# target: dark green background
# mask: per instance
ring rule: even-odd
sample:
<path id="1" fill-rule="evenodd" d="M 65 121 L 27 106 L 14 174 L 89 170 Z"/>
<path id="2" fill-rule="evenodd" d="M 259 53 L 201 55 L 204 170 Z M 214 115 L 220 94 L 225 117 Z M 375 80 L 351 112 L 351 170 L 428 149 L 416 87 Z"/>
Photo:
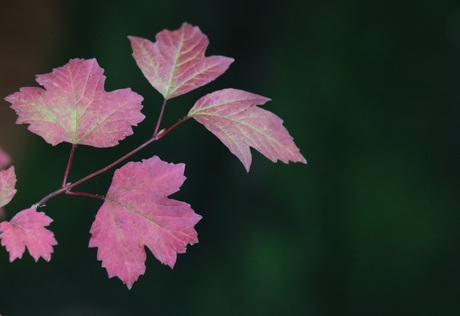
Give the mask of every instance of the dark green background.
<path id="1" fill-rule="evenodd" d="M 144 141 L 151 133 L 162 97 L 148 85 L 131 56 L 128 34 L 152 39 L 162 29 L 178 29 L 184 20 L 201 28 L 211 41 L 207 52 L 236 58 L 229 71 L 211 84 L 169 102 L 164 127 L 182 117 L 199 97 L 214 90 L 231 87 L 258 93 L 273 99 L 263 107 L 279 115 L 309 164 L 273 164 L 255 151 L 250 174 L 226 148 L 200 125 L 191 121 L 134 157 L 135 161 L 155 155 L 169 162 L 185 162 L 187 181 L 175 198 L 188 202 L 204 219 L 196 226 L 201 243 L 189 247 L 186 255 L 180 255 L 173 271 L 148 255 L 146 272 L 129 291 L 118 279 L 109 279 L 96 258 L 96 250 L 87 248 L 90 226 L 101 201 L 78 197 L 60 196 L 48 202 L 44 211 L 55 220 L 51 226 L 59 242 L 51 261 L 34 263 L 28 254 L 10 265 L 5 249 L 0 254 L 0 312 L 3 316 L 24 315 L 460 315 L 460 215 L 459 211 L 460 105 L 460 3 L 456 1 L 245 1 L 241 0 L 209 1 L 88 1 L 61 2 L 55 14 L 61 17 L 59 40 L 45 58 L 42 74 L 65 64 L 71 57 L 96 58 L 107 76 L 106 90 L 129 87 L 144 96 L 144 113 L 148 118 L 118 147 L 104 150 L 79 146 L 70 178 L 71 182 L 99 168 Z M 36 135 L 31 137 L 28 151 L 17 158 L 18 194 L 8 208 L 7 218 L 59 187 L 70 146 L 64 143 L 53 148 Z M 81 190 L 104 194 L 111 180 L 111 172 L 81 186 Z M 15 36 L 35 27 L 26 21 Z M 3 141 L 15 135 L 0 135 L 0 147 Z M 36 72 L 29 72 L 29 86 Z M 14 125 L 14 120 L 1 123 Z"/>

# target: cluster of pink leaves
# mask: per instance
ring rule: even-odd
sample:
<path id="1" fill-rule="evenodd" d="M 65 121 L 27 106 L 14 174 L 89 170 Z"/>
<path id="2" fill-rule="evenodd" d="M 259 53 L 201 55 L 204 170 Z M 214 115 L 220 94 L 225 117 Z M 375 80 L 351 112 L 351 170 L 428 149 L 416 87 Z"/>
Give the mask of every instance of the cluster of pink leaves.
<path id="1" fill-rule="evenodd" d="M 178 191 L 185 180 L 183 164 L 166 163 L 155 156 L 140 162 L 129 162 L 115 171 L 112 182 L 91 228 L 89 247 L 97 247 L 97 258 L 107 270 L 109 277 L 118 277 L 130 288 L 140 275 L 145 274 L 146 246 L 160 262 L 173 268 L 178 253 L 185 253 L 186 245 L 199 242 L 194 227 L 201 218 L 187 203 L 168 198 L 172 194 Z M 28 129 L 53 145 L 66 142 L 76 145 L 87 145 L 97 147 L 112 147 L 134 132 L 132 128 L 145 118 L 141 112 L 143 97 L 127 88 L 109 92 L 104 91 L 105 77 L 96 60 L 72 59 L 66 65 L 55 69 L 50 73 L 37 76 L 37 81 L 42 87 L 27 87 L 5 98 L 18 115 L 17 123 L 29 124 Z M 273 162 L 306 162 L 278 116 L 257 106 L 269 101 L 265 97 L 235 89 L 225 89 L 203 96 L 191 108 L 186 117 L 195 119 L 217 137 L 242 163 L 248 172 L 251 164 L 251 146 Z M 204 57 L 209 40 L 199 29 L 184 22 L 180 29 L 173 31 L 165 30 L 157 34 L 155 42 L 137 37 L 129 37 L 135 61 L 148 81 L 163 96 L 165 101 L 183 94 L 211 82 L 227 70 L 233 59 L 221 56 Z M 56 242 L 52 232 L 45 228 L 53 221 L 42 212 L 37 212 L 35 205 L 16 214 L 11 220 L 0 222 L 1 243 L 10 254 L 10 261 L 21 258 L 26 248 L 36 261 L 41 257 L 49 261 Z M 16 193 L 14 166 L 0 172 L 0 208 L 8 204 Z M 0 150 L 0 168 L 5 167 L 10 159 Z"/>

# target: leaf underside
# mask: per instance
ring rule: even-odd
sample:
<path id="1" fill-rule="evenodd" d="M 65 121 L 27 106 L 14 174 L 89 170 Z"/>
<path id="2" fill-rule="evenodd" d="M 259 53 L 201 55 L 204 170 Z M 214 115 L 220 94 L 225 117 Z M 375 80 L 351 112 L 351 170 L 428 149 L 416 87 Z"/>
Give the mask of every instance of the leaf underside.
<path id="1" fill-rule="evenodd" d="M 137 64 L 146 78 L 155 89 L 162 94 L 165 99 L 170 99 L 186 93 L 204 85 L 214 80 L 227 70 L 233 59 L 221 56 L 215 56 L 205 57 L 205 51 L 208 45 L 208 40 L 198 27 L 194 27 L 184 22 L 180 29 L 174 31 L 166 30 L 159 32 L 156 36 L 156 42 L 141 38 L 132 36 L 129 37 L 133 51 L 133 56 Z"/>
<path id="2" fill-rule="evenodd" d="M 51 261 L 51 255 L 53 252 L 53 246 L 58 244 L 53 233 L 44 227 L 48 226 L 52 222 L 51 218 L 47 216 L 42 212 L 37 212 L 35 209 L 31 208 L 19 212 L 13 217 L 11 221 L 5 221 L 0 224 L 0 232 L 2 235 L 1 244 L 6 247 L 6 248 L 9 253 L 9 260 L 11 262 L 18 258 L 22 258 L 26 247 L 31 255 L 37 262 L 40 257 L 47 261 Z"/>
<path id="3" fill-rule="evenodd" d="M 252 159 L 250 148 L 251 146 L 273 162 L 280 160 L 285 163 L 289 161 L 307 163 L 287 130 L 283 125 L 283 121 L 273 113 L 256 106 L 263 104 L 270 99 L 238 89 L 224 89 L 206 95 L 198 100 L 187 115 L 193 118 L 204 126 L 224 143 L 234 155 L 238 157 L 247 171 L 249 171 Z"/>
<path id="4" fill-rule="evenodd" d="M 45 88 L 27 87 L 5 98 L 18 115 L 17 124 L 29 124 L 28 130 L 42 137 L 53 146 L 63 142 L 100 147 L 110 147 L 116 145 L 127 136 L 133 134 L 132 126 L 136 125 L 143 120 L 144 116 L 141 112 L 143 98 L 129 88 L 106 92 L 104 88 L 105 77 L 102 70 L 94 59 L 72 59 L 65 65 L 55 69 L 50 73 L 37 76 L 36 81 Z"/>
<path id="5" fill-rule="evenodd" d="M 193 244 L 199 242 L 194 226 L 202 217 L 194 212 L 189 204 L 167 198 L 172 194 L 177 192 L 185 179 L 183 164 L 174 164 L 161 161 L 157 156 L 141 162 L 130 162 L 116 171 L 104 203 L 98 212 L 90 231 L 92 235 L 88 246 L 98 248 L 97 258 L 102 261 L 102 266 L 106 268 L 109 277 L 117 276 L 130 288 L 140 275 L 144 274 L 146 255 L 144 248 L 145 245 L 160 262 L 173 268 L 178 253 L 185 253 L 187 244 Z"/>

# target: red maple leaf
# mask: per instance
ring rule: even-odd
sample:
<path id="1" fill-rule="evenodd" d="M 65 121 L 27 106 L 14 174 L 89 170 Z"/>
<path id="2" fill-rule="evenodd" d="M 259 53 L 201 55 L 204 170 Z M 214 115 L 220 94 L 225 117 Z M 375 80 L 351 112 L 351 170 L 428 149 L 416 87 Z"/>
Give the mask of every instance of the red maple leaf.
<path id="1" fill-rule="evenodd" d="M 50 261 L 53 250 L 53 246 L 58 244 L 53 233 L 45 228 L 44 227 L 49 225 L 53 220 L 42 212 L 36 212 L 36 209 L 31 208 L 19 212 L 9 221 L 0 222 L 0 233 L 2 233 L 1 244 L 5 246 L 10 255 L 9 258 L 10 262 L 14 261 L 17 258 L 22 258 L 26 246 L 30 254 L 36 261 L 42 256 L 46 261 Z"/>
<path id="2" fill-rule="evenodd" d="M 17 124 L 25 123 L 30 124 L 28 130 L 41 136 L 49 143 L 53 145 L 65 142 L 88 145 L 96 147 L 109 147 L 117 145 L 119 141 L 132 134 L 132 126 L 136 125 L 144 119 L 144 115 L 140 112 L 143 98 L 129 89 L 121 89 L 109 92 L 104 91 L 105 75 L 95 59 L 72 59 L 65 65 L 55 69 L 50 73 L 37 76 L 36 81 L 46 89 L 31 87 L 22 88 L 17 92 L 4 99 L 12 104 L 11 108 L 15 110 L 18 116 Z"/>
<path id="3" fill-rule="evenodd" d="M 144 75 L 153 87 L 162 94 L 165 99 L 170 99 L 186 93 L 204 85 L 214 80 L 227 70 L 233 59 L 221 56 L 215 56 L 205 57 L 205 51 L 208 45 L 208 40 L 198 27 L 194 27 L 187 23 L 183 23 L 180 29 L 174 31 L 166 30 L 159 32 L 156 36 L 156 42 L 154 43 L 146 39 L 132 36 L 129 37 L 132 46 L 134 59 Z"/>
<path id="4" fill-rule="evenodd" d="M 263 104 L 270 100 L 266 97 L 235 89 L 224 89 L 206 95 L 198 100 L 190 110 L 188 116 L 193 118 L 204 126 L 224 143 L 234 155 L 238 157 L 248 172 L 252 161 L 250 149 L 252 147 L 274 162 L 280 160 L 285 163 L 289 161 L 307 163 L 287 130 L 283 125 L 283 120 L 273 113 L 256 106 L 258 104 Z"/>
<path id="5" fill-rule="evenodd" d="M 89 243 L 89 247 L 98 247 L 97 258 L 102 261 L 102 266 L 106 268 L 109 277 L 117 276 L 130 288 L 140 275 L 144 274 L 146 255 L 144 247 L 146 245 L 158 260 L 172 268 L 176 261 L 176 253 L 185 253 L 187 244 L 193 244 L 198 242 L 197 233 L 193 227 L 202 217 L 194 212 L 188 204 L 180 201 L 169 199 L 168 196 L 178 191 L 184 180 L 184 164 L 177 164 L 167 163 L 155 157 L 139 162 L 129 162 L 121 168 L 115 171 L 112 183 L 109 189 L 104 203 L 98 212 L 90 231 L 92 235 Z"/>

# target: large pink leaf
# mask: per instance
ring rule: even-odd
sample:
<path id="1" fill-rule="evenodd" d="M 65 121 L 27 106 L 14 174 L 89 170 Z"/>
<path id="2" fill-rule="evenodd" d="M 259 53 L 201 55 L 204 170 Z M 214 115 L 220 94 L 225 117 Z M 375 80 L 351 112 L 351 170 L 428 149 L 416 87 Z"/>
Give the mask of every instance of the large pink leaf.
<path id="1" fill-rule="evenodd" d="M 90 231 L 92 235 L 89 243 L 89 247 L 98 247 L 97 258 L 102 261 L 102 266 L 106 268 L 109 277 L 117 276 L 130 288 L 140 275 L 144 274 L 146 254 L 143 246 L 147 246 L 158 260 L 172 268 L 176 261 L 176 253 L 185 253 L 187 244 L 193 244 L 198 242 L 197 233 L 193 227 L 202 217 L 194 212 L 189 204 L 167 198 L 171 194 L 177 192 L 185 179 L 184 173 L 184 164 L 174 164 L 163 162 L 157 156 L 141 162 L 131 162 L 116 171 L 104 203 L 98 212 Z"/>
<path id="2" fill-rule="evenodd" d="M 140 111 L 143 98 L 128 88 L 108 92 L 104 90 L 105 77 L 96 60 L 72 59 L 69 63 L 59 68 L 54 69 L 52 73 L 38 75 L 36 81 L 46 89 L 31 87 L 22 88 L 17 92 L 5 98 L 18 115 L 17 124 L 23 123 L 30 124 L 29 130 L 41 136 L 49 143 L 53 145 L 65 142 L 88 145 L 96 147 L 109 147 L 117 145 L 120 140 L 133 133 L 132 126 L 136 125 L 145 118 Z"/>
<path id="3" fill-rule="evenodd" d="M 161 93 L 166 100 L 186 93 L 210 82 L 218 77 L 227 70 L 233 59 L 221 56 L 215 56 L 205 57 L 205 51 L 208 45 L 208 40 L 198 27 L 194 27 L 184 22 L 180 29 L 174 31 L 164 30 L 156 35 L 156 42 L 154 43 L 146 39 L 130 36 L 134 59 L 144 75 L 155 89 Z"/>
<path id="4" fill-rule="evenodd" d="M 42 212 L 37 212 L 35 209 L 31 208 L 19 212 L 12 218 L 10 222 L 5 221 L 0 223 L 0 233 L 2 233 L 1 245 L 5 246 L 10 255 L 9 258 L 10 262 L 14 261 L 17 258 L 22 258 L 26 246 L 30 254 L 37 262 L 40 257 L 47 261 L 50 261 L 53 250 L 53 246 L 58 244 L 53 233 L 44 227 L 49 225 L 53 220 Z"/>
<path id="5" fill-rule="evenodd" d="M 187 115 L 193 118 L 203 125 L 226 145 L 232 153 L 238 157 L 248 172 L 250 167 L 252 159 L 250 147 L 256 149 L 273 162 L 280 160 L 286 164 L 290 161 L 306 163 L 305 159 L 301 154 L 285 127 L 282 125 L 283 121 L 276 115 L 257 106 L 270 100 L 262 96 L 235 89 L 224 89 L 206 95 L 198 100 Z"/>
<path id="6" fill-rule="evenodd" d="M 4 168 L 10 163 L 11 159 L 7 153 L 1 148 L 0 149 L 0 170 Z"/>
<path id="7" fill-rule="evenodd" d="M 16 193 L 15 185 L 16 183 L 16 178 L 14 166 L 12 166 L 8 168 L 8 169 L 0 171 L 0 208 L 1 208 L 10 202 Z"/>

